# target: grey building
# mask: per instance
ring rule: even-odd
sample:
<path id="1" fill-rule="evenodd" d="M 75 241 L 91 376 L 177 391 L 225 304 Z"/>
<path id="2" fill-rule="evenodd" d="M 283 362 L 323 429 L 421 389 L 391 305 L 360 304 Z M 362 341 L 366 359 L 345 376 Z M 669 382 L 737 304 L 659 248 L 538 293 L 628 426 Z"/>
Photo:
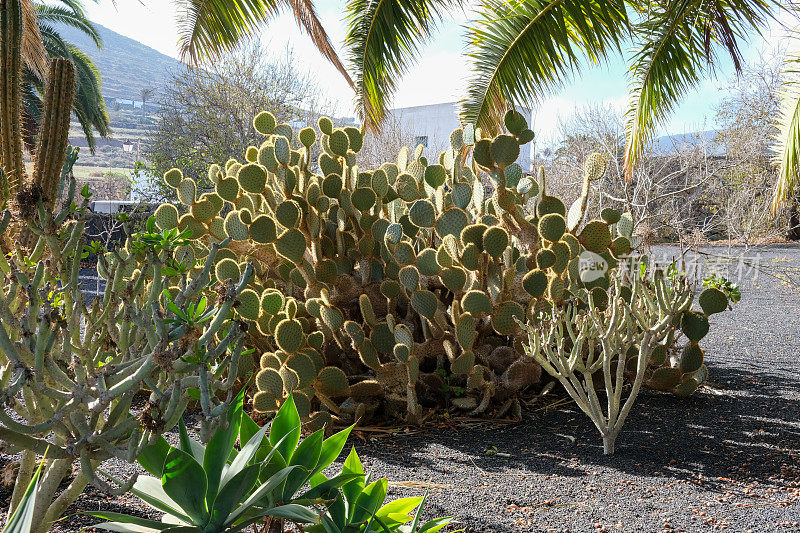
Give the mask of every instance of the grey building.
<path id="1" fill-rule="evenodd" d="M 413 146 L 408 147 L 412 149 L 419 144 L 425 146 L 429 158 L 433 155 L 437 155 L 448 146 L 450 133 L 461 125 L 459 120 L 457 102 L 452 102 L 400 108 L 391 110 L 391 115 Z M 529 144 L 521 147 L 520 155 L 517 161 L 525 171 L 529 169 L 531 156 L 531 146 Z M 518 110 L 526 117 L 530 124 L 532 114 L 530 109 L 519 108 Z"/>

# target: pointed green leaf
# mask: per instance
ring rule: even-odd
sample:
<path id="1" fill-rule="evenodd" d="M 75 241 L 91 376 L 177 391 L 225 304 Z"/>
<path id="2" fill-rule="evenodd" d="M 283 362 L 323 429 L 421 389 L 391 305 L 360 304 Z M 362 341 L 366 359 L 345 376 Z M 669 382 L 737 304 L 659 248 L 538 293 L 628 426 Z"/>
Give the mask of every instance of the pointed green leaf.
<path id="1" fill-rule="evenodd" d="M 293 398 L 291 394 L 281 407 L 273 420 L 269 433 L 269 441 L 279 452 L 285 461 L 289 462 L 300 439 L 301 431 L 301 423 Z M 281 445 L 276 444 L 282 440 Z"/>
<path id="2" fill-rule="evenodd" d="M 162 486 L 165 492 L 191 519 L 191 523 L 198 525 L 204 525 L 208 519 L 208 512 L 206 502 L 206 495 L 208 483 L 203 467 L 189 454 L 174 447 L 167 456 L 164 467 L 164 472 L 162 478 Z"/>
<path id="3" fill-rule="evenodd" d="M 163 473 L 163 468 L 165 460 L 170 448 L 169 444 L 164 438 L 160 436 L 157 442 L 145 448 L 137 458 L 137 462 L 149 473 L 160 478 Z"/>
<path id="4" fill-rule="evenodd" d="M 187 523 L 191 523 L 191 519 L 182 512 L 178 504 L 170 498 L 164 490 L 162 485 L 161 480 L 148 476 L 140 476 L 132 487 L 131 492 L 155 509 L 167 514 L 174 516 Z"/>
<path id="5" fill-rule="evenodd" d="M 206 495 L 206 503 L 209 508 L 215 499 L 219 488 L 223 470 L 232 451 L 239 433 L 245 388 L 242 388 L 240 392 L 229 407 L 226 419 L 228 426 L 224 429 L 217 429 L 206 447 L 203 459 L 203 470 L 205 471 L 208 484 Z"/>

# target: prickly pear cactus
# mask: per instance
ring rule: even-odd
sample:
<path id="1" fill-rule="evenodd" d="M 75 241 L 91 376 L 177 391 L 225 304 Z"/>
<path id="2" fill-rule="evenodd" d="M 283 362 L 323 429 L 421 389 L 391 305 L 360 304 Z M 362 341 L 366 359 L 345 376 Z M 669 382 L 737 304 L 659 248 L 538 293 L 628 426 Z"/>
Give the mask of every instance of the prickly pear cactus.
<path id="1" fill-rule="evenodd" d="M 355 127 L 336 128 L 328 117 L 319 119 L 318 130 L 309 127 L 296 132 L 264 111 L 254 118 L 254 127 L 265 137 L 261 146 L 248 148 L 244 160 L 210 166 L 208 173 L 215 190 L 202 191 L 176 168 L 166 173 L 163 180 L 177 191 L 180 205 L 162 204 L 154 214 L 159 228 L 189 230 L 193 237 L 184 254 L 191 260 L 204 258 L 210 245 L 229 238 L 231 242 L 216 254 L 216 280 L 238 279 L 245 261 L 255 264 L 255 275 L 248 288 L 239 295 L 235 314 L 254 325 L 247 331 L 260 368 L 255 373 L 254 409 L 274 412 L 292 391 L 305 422 L 352 421 L 377 416 L 404 416 L 411 422 L 421 421 L 426 407 L 450 405 L 473 414 L 520 415 L 519 393 L 539 382 L 541 370 L 522 350 L 523 333 L 515 319 L 535 320 L 543 310 L 568 301 L 607 301 L 610 273 L 631 249 L 632 218 L 609 209 L 597 220 L 584 221 L 590 184 L 604 175 L 606 163 L 597 153 L 586 162 L 582 197 L 568 211 L 560 199 L 546 194 L 544 171 L 534 180 L 516 163 L 521 147 L 534 137 L 522 116 L 512 110 L 505 119 L 509 133 L 485 140 L 472 127 L 452 131 L 449 147 L 432 162 L 423 156 L 423 147 L 401 150 L 396 159 L 371 170 L 358 167 L 357 155 L 364 141 L 363 132 Z M 487 194 L 481 176 L 489 176 L 494 189 Z M 322 149 L 317 161 L 309 160 L 315 143 Z M 443 394 L 444 389 L 465 391 L 456 397 Z"/>
<path id="2" fill-rule="evenodd" d="M 651 358 L 651 368 L 646 385 L 654 389 L 668 391 L 678 396 L 685 397 L 690 395 L 708 379 L 709 371 L 704 361 L 706 352 L 700 347 L 700 342 L 710 330 L 709 316 L 728 310 L 730 299 L 724 292 L 714 287 L 708 287 L 701 292 L 698 299 L 700 310 L 689 309 L 676 318 L 671 330 Z"/>

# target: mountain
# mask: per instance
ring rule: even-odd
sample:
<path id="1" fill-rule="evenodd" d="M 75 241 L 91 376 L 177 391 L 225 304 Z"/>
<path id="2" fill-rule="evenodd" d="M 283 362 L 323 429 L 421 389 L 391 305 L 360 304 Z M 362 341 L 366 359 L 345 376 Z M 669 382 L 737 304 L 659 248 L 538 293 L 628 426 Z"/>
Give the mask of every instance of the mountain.
<path id="1" fill-rule="evenodd" d="M 695 148 L 704 146 L 710 156 L 719 156 L 724 155 L 724 147 L 716 140 L 720 130 L 708 130 L 689 133 L 664 136 L 658 138 L 653 141 L 654 150 L 656 154 L 665 155 L 673 153 L 677 150 L 681 150 L 690 147 Z"/>
<path id="2" fill-rule="evenodd" d="M 59 27 L 58 30 L 67 41 L 77 46 L 94 60 L 102 76 L 102 92 L 105 97 L 130 100 L 140 100 L 139 94 L 142 88 L 154 89 L 156 93 L 151 97 L 154 101 L 159 89 L 167 83 L 172 75 L 179 72 L 184 68 L 178 60 L 161 53 L 135 40 L 117 33 L 99 24 L 95 24 L 103 42 L 103 48 L 99 50 L 89 37 L 70 27 Z"/>

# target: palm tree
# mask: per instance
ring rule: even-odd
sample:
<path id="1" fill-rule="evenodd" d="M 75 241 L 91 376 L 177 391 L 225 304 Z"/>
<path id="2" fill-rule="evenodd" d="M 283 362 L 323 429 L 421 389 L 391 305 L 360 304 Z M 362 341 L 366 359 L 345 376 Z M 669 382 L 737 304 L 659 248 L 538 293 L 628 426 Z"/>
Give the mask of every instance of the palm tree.
<path id="1" fill-rule="evenodd" d="M 146 116 L 145 115 L 145 111 L 146 101 L 154 94 L 154 90 L 150 88 L 142 88 L 139 95 L 142 102 L 142 117 Z"/>
<path id="2" fill-rule="evenodd" d="M 25 2 L 32 14 L 23 25 L 30 30 L 25 33 L 25 40 L 38 38 L 47 56 L 68 58 L 73 61 L 76 71 L 76 93 L 73 110 L 80 124 L 91 151 L 94 152 L 96 144 L 94 131 L 104 138 L 111 134 L 109 120 L 101 90 L 101 74 L 88 55 L 64 39 L 58 31 L 56 25 L 65 25 L 77 29 L 90 37 L 98 48 L 102 48 L 102 41 L 96 28 L 87 17 L 80 0 L 59 0 L 59 3 Z M 42 105 L 41 98 L 45 82 L 42 68 L 34 52 L 36 45 L 32 44 L 26 49 L 22 49 L 25 62 L 22 91 L 23 97 L 23 140 L 27 148 L 33 148 L 38 127 Z"/>
<path id="3" fill-rule="evenodd" d="M 785 60 L 783 91 L 781 95 L 781 110 L 779 120 L 779 127 L 776 137 L 776 158 L 779 169 L 773 197 L 772 212 L 777 213 L 783 206 L 788 206 L 789 225 L 788 238 L 795 240 L 800 239 L 800 53 L 787 53 Z M 800 43 L 799 35 L 795 34 L 795 43 Z"/>
<path id="4" fill-rule="evenodd" d="M 760 32 L 780 4 L 773 0 L 483 0 L 477 2 L 477 19 L 468 26 L 469 55 L 473 62 L 473 76 L 461 105 L 461 122 L 475 124 L 489 134 L 497 133 L 505 109 L 517 105 L 529 106 L 558 88 L 580 69 L 621 55 L 624 45 L 633 45 L 636 51 L 630 62 L 631 103 L 627 113 L 626 172 L 628 177 L 655 129 L 681 98 L 720 62 L 720 55 L 727 53 L 738 73 L 741 68 L 740 42 L 749 32 Z M 387 114 L 392 95 L 401 76 L 417 58 L 419 45 L 432 35 L 437 23 L 450 8 L 463 3 L 453 0 L 348 0 L 345 10 L 348 29 L 344 44 L 352 78 L 342 67 L 315 16 L 313 26 L 304 25 L 326 57 L 336 65 L 355 90 L 357 111 L 365 124 L 377 130 Z M 314 15 L 313 0 L 182 0 L 188 8 L 181 40 L 182 51 L 193 61 L 199 61 L 231 48 L 248 32 L 275 13 L 284 4 L 292 8 L 300 22 L 302 13 Z"/>
<path id="5" fill-rule="evenodd" d="M 788 53 L 785 60 L 783 91 L 781 95 L 781 115 L 779 121 L 779 131 L 777 135 L 777 155 L 779 167 L 779 177 L 776 185 L 773 202 L 773 210 L 776 210 L 792 198 L 799 183 L 800 159 L 800 54 L 794 53 Z"/>

